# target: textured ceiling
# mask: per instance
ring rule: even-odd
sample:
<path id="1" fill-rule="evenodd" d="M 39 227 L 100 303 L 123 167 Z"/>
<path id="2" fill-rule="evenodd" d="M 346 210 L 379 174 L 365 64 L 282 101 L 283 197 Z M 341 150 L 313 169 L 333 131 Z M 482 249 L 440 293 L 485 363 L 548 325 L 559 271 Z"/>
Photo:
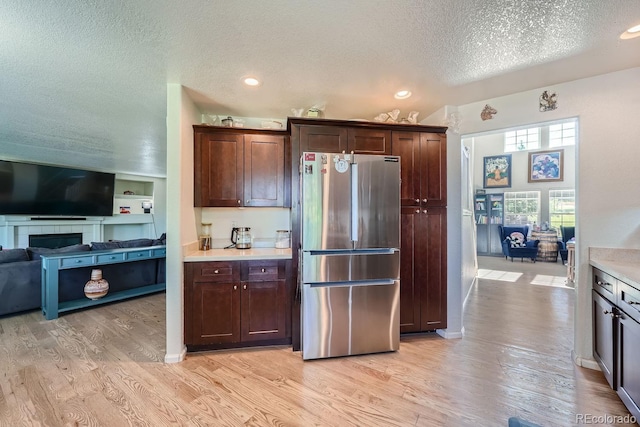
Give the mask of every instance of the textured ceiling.
<path id="1" fill-rule="evenodd" d="M 291 109 L 326 104 L 325 117 L 373 119 L 378 113 L 398 108 L 403 112 L 420 111 L 419 120 L 446 104 L 458 105 L 640 65 L 640 38 L 624 41 L 617 38 L 625 29 L 640 22 L 640 0 L 323 0 L 219 1 L 209 0 L 97 0 L 43 1 L 3 0 L 0 4 L 0 157 L 147 175 L 164 176 L 166 169 L 166 83 L 184 84 L 203 112 L 244 117 L 281 118 L 291 115 Z M 252 73 L 265 81 L 259 88 L 243 88 L 239 78 Z M 392 93 L 406 87 L 413 91 L 413 97 L 398 102 Z"/>

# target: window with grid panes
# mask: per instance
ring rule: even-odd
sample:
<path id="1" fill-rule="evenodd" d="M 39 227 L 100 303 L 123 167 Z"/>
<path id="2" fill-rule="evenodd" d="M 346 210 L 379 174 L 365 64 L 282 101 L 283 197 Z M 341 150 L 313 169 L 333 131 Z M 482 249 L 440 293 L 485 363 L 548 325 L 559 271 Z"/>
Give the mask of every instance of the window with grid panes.
<path id="1" fill-rule="evenodd" d="M 504 192 L 504 207 L 505 225 L 528 225 L 533 226 L 534 222 L 540 224 L 540 191 L 525 191 L 523 192 Z"/>
<path id="2" fill-rule="evenodd" d="M 505 152 L 510 152 L 535 149 L 540 148 L 540 127 L 533 127 L 535 128 L 522 129 L 505 132 Z"/>
<path id="3" fill-rule="evenodd" d="M 574 120 L 563 122 L 564 123 L 554 124 L 549 126 L 549 147 L 558 147 L 575 145 L 576 137 L 576 121 Z"/>
<path id="4" fill-rule="evenodd" d="M 575 189 L 569 189 L 565 190 L 549 190 L 549 206 L 550 226 L 559 230 L 561 226 L 575 226 Z"/>

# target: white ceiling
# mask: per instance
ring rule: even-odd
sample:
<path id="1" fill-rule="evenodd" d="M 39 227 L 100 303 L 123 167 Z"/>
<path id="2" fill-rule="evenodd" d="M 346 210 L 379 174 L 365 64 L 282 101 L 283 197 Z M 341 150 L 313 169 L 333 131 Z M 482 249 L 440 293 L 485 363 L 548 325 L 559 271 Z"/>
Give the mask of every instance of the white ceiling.
<path id="1" fill-rule="evenodd" d="M 640 65 L 640 38 L 623 41 L 617 37 L 630 26 L 640 24 L 640 0 L 236 0 L 87 0 L 63 1 L 3 0 L 0 4 L 0 157 L 162 177 L 166 171 L 166 83 L 185 85 L 203 112 L 244 117 L 281 118 L 292 115 L 291 110 L 325 103 L 325 117 L 372 119 L 378 114 L 398 107 L 404 115 L 412 110 L 419 111 L 418 121 L 446 104 L 458 105 Z M 260 88 L 244 88 L 239 79 L 248 73 L 264 80 Z M 394 100 L 393 92 L 408 87 L 414 95 L 405 101 Z"/>

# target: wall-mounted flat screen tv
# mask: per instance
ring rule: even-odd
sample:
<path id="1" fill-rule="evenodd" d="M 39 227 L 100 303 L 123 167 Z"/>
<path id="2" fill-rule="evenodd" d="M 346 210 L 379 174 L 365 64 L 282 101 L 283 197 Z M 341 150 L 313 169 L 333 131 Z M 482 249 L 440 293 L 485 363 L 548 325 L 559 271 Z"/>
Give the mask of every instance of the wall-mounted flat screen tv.
<path id="1" fill-rule="evenodd" d="M 69 168 L 0 160 L 0 215 L 68 216 L 112 216 L 113 212 L 115 174 Z"/>

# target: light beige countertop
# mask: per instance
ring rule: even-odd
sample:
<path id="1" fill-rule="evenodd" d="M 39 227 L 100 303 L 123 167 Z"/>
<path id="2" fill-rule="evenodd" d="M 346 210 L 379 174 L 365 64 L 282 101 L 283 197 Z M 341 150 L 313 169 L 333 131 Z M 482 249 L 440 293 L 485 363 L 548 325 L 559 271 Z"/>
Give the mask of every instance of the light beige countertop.
<path id="1" fill-rule="evenodd" d="M 627 249 L 595 248 L 591 247 L 589 254 L 589 261 L 591 265 L 632 286 L 640 289 L 640 250 L 636 249 Z"/>
<path id="2" fill-rule="evenodd" d="M 185 262 L 218 261 L 231 261 L 254 260 L 285 259 L 292 259 L 292 252 L 291 248 L 283 249 L 272 248 L 262 248 L 240 249 L 231 248 L 229 249 L 213 249 L 205 251 L 201 251 L 197 250 L 192 252 L 187 253 L 183 260 Z"/>

